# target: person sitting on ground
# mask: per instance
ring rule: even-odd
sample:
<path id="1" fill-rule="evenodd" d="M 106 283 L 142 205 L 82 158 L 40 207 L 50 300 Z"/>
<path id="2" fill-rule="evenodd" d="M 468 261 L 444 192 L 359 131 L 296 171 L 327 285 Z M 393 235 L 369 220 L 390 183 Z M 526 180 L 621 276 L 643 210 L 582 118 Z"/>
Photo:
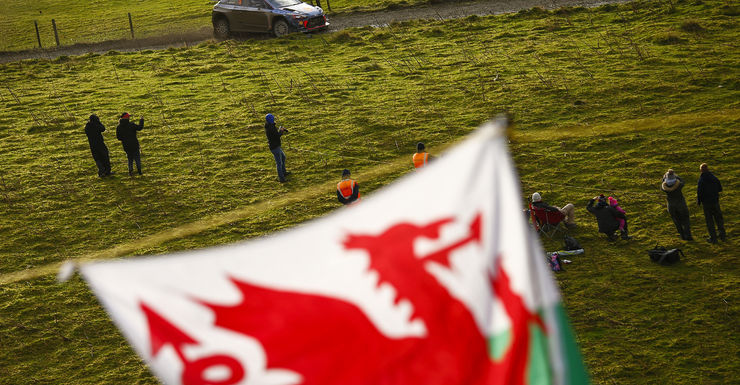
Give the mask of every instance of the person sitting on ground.
<path id="1" fill-rule="evenodd" d="M 430 161 L 434 159 L 429 153 L 425 152 L 425 147 L 424 143 L 420 142 L 417 145 L 417 152 L 412 156 L 412 160 L 415 168 L 418 169 L 425 167 L 428 163 Z"/>
<path id="2" fill-rule="evenodd" d="M 575 208 L 573 204 L 569 203 L 561 208 L 557 206 L 549 206 L 546 202 L 542 201 L 541 194 L 537 192 L 532 194 L 532 206 L 536 208 L 541 208 L 553 212 L 558 211 L 564 215 L 564 222 L 567 227 L 575 227 L 576 225 L 574 217 Z"/>
<path id="3" fill-rule="evenodd" d="M 607 199 L 608 204 L 616 210 L 622 214 L 624 214 L 626 219 L 626 211 L 619 206 L 617 199 L 611 196 L 610 195 Z M 626 220 L 618 217 L 616 219 L 619 224 L 619 229 L 621 233 L 626 227 Z"/>
<path id="4" fill-rule="evenodd" d="M 625 220 L 625 226 L 621 233 L 621 238 L 627 240 L 632 238 L 628 234 L 626 216 L 615 209 L 608 204 L 605 196 L 602 194 L 597 197 L 591 198 L 587 206 L 587 210 L 596 216 L 599 232 L 606 234 L 609 240 L 617 240 L 615 233 L 619 228 L 619 223 L 616 218 L 621 218 Z M 595 201 L 599 202 L 594 206 Z"/>
<path id="5" fill-rule="evenodd" d="M 351 204 L 359 200 L 360 198 L 359 186 L 356 181 L 350 178 L 351 174 L 348 169 L 344 169 L 342 173 L 342 179 L 337 185 L 337 197 L 340 203 L 347 205 Z"/>
<path id="6" fill-rule="evenodd" d="M 684 184 L 683 180 L 676 174 L 673 169 L 668 169 L 664 175 L 661 185 L 661 190 L 666 193 L 667 206 L 668 212 L 672 219 L 682 240 L 693 241 L 690 226 L 690 213 L 684 197 L 682 191 Z"/>

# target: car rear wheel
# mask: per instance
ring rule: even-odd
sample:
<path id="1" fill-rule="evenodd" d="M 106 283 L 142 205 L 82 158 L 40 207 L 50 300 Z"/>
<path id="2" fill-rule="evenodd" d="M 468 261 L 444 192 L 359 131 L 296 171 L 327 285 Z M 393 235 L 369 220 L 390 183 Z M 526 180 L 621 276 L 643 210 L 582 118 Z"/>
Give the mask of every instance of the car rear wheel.
<path id="1" fill-rule="evenodd" d="M 214 33 L 215 37 L 221 39 L 225 39 L 229 37 L 230 33 L 230 27 L 227 19 L 222 18 L 217 20 L 214 24 Z"/>
<path id="2" fill-rule="evenodd" d="M 278 19 L 274 24 L 273 29 L 273 33 L 276 37 L 280 37 L 285 35 L 289 33 L 290 31 L 289 27 L 287 23 L 284 19 Z"/>

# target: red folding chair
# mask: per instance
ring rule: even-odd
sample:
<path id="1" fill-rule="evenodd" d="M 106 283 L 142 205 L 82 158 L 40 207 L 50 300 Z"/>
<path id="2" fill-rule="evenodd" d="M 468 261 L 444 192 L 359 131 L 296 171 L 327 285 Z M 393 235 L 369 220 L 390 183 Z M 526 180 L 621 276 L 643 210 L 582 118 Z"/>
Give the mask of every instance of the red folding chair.
<path id="1" fill-rule="evenodd" d="M 548 238 L 552 238 L 557 233 L 567 233 L 567 228 L 564 224 L 565 215 L 558 211 L 549 211 L 543 208 L 534 207 L 530 202 L 529 207 L 532 224 L 538 233 L 546 235 Z"/>

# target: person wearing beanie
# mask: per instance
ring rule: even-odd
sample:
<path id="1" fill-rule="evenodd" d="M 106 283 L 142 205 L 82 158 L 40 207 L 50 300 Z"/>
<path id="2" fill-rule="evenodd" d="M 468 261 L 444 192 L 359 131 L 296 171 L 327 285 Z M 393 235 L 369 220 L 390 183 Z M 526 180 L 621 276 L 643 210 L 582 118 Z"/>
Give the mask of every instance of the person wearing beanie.
<path id="1" fill-rule="evenodd" d="M 626 211 L 620 207 L 616 198 L 609 196 L 607 199 L 607 203 L 613 208 L 617 211 L 625 215 L 625 218 L 621 218 L 617 217 L 616 219 L 619 224 L 618 230 L 624 234 L 626 231 Z"/>
<path id="2" fill-rule="evenodd" d="M 281 147 L 281 136 L 288 133 L 288 130 L 281 126 L 278 128 L 275 123 L 275 116 L 269 112 L 266 116 L 265 131 L 268 141 L 269 148 L 275 160 L 279 183 L 286 182 L 286 176 L 290 174 L 286 169 L 285 165 L 286 161 L 286 157 Z"/>
<path id="3" fill-rule="evenodd" d="M 344 169 L 342 173 L 342 179 L 337 185 L 337 197 L 340 203 L 347 205 L 351 204 L 355 202 L 359 201 L 360 197 L 359 186 L 355 180 L 351 179 L 351 174 L 348 169 Z"/>
<path id="4" fill-rule="evenodd" d="M 140 117 L 138 125 L 130 121 L 130 114 L 124 112 L 120 117 L 116 132 L 117 139 L 122 143 L 123 148 L 126 153 L 128 162 L 128 171 L 130 176 L 133 176 L 133 163 L 136 162 L 137 171 L 139 175 L 142 175 L 141 167 L 140 146 L 136 133 L 144 128 L 144 118 Z"/>
<path id="5" fill-rule="evenodd" d="M 596 217 L 599 230 L 599 232 L 606 234 L 609 240 L 613 241 L 617 239 L 615 233 L 618 229 L 619 231 L 620 223 L 617 219 L 625 219 L 625 226 L 621 232 L 622 239 L 627 240 L 632 238 L 628 234 L 626 219 L 625 214 L 621 213 L 607 203 L 607 198 L 602 194 L 589 200 L 586 209 Z"/>
<path id="6" fill-rule="evenodd" d="M 668 212 L 676 227 L 681 239 L 689 241 L 693 240 L 690 227 L 690 216 L 688 208 L 682 192 L 684 184 L 683 180 L 675 173 L 673 169 L 668 169 L 664 175 L 660 187 L 662 191 L 666 193 L 667 208 Z"/>
<path id="7" fill-rule="evenodd" d="M 412 157 L 412 161 L 416 170 L 425 167 L 430 161 L 434 159 L 429 153 L 425 152 L 425 147 L 424 143 L 420 142 L 417 145 L 417 151 Z"/>
<path id="8" fill-rule="evenodd" d="M 98 176 L 102 178 L 106 176 L 112 175 L 108 148 L 105 144 L 102 134 L 106 129 L 104 125 L 100 121 L 98 116 L 94 114 L 91 114 L 84 130 L 87 137 L 92 155 L 98 169 Z"/>
<path id="9" fill-rule="evenodd" d="M 576 227 L 575 218 L 574 220 L 575 207 L 573 204 L 569 203 L 561 208 L 557 206 L 551 206 L 542 200 L 541 194 L 537 192 L 532 194 L 532 206 L 538 208 L 553 212 L 558 211 L 564 215 L 564 222 L 567 227 Z"/>
<path id="10" fill-rule="evenodd" d="M 697 204 L 703 207 L 707 227 L 709 234 L 708 242 L 713 243 L 717 243 L 717 229 L 719 232 L 719 239 L 725 242 L 726 236 L 723 218 L 719 203 L 719 193 L 722 192 L 722 187 L 720 182 L 716 176 L 710 172 L 706 163 L 701 163 L 700 168 L 701 174 L 698 181 L 697 188 Z M 717 228 L 715 231 L 715 222 Z"/>

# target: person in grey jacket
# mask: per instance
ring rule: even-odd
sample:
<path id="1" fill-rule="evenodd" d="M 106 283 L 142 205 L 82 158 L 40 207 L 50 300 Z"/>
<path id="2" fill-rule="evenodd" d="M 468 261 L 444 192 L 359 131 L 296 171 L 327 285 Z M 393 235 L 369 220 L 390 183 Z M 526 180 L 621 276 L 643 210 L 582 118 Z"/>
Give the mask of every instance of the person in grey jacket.
<path id="1" fill-rule="evenodd" d="M 689 210 L 681 190 L 685 184 L 683 180 L 675 173 L 673 169 L 668 169 L 664 175 L 661 185 L 661 190 L 666 193 L 667 207 L 669 213 L 682 240 L 693 241 L 690 228 L 690 219 Z"/>

